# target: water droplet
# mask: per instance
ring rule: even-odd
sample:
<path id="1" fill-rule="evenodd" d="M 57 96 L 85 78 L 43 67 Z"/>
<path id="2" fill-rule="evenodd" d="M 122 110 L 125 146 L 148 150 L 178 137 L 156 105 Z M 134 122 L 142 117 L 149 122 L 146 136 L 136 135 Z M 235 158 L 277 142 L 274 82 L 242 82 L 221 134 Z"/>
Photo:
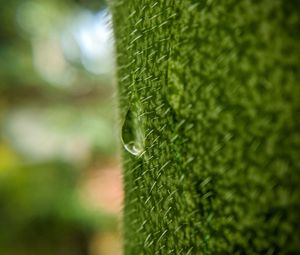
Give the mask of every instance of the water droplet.
<path id="1" fill-rule="evenodd" d="M 135 156 L 140 156 L 144 151 L 144 139 L 145 141 L 144 135 L 143 128 L 141 120 L 141 114 L 138 112 L 142 111 L 137 107 L 135 107 L 131 106 L 129 110 L 127 111 L 124 122 L 122 128 L 122 142 L 125 149 L 131 154 Z"/>
<path id="2" fill-rule="evenodd" d="M 143 148 L 136 144 L 134 143 L 136 142 L 132 141 L 128 143 L 126 143 L 128 144 L 124 143 L 124 148 L 130 153 L 135 156 L 137 156 L 141 155 L 142 151 L 143 153 Z"/>

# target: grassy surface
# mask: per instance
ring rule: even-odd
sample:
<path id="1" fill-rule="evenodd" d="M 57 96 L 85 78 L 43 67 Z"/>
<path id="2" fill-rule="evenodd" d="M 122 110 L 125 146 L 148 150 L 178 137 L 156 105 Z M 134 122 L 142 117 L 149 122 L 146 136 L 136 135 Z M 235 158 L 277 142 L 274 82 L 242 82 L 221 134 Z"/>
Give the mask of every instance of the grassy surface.
<path id="1" fill-rule="evenodd" d="M 142 254 L 298 254 L 300 250 L 299 242 L 300 146 L 300 88 L 299 84 L 300 44 L 300 10 L 299 1 L 268 0 L 250 1 L 174 0 L 131 0 L 127 1 L 115 0 L 112 5 L 116 42 L 121 116 L 124 123 L 123 132 L 126 144 L 138 148 L 136 153 L 124 152 L 124 168 L 125 198 L 124 219 L 125 255 Z"/>

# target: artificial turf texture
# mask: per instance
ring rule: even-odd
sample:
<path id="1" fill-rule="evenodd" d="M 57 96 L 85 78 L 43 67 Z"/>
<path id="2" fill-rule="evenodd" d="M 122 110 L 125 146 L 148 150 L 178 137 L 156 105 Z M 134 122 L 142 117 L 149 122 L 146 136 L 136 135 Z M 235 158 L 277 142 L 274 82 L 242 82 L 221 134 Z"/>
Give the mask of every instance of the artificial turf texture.
<path id="1" fill-rule="evenodd" d="M 212 254 L 300 254 L 300 208 L 299 204 L 300 180 L 300 0 L 230 0 L 224 1 L 202 0 L 112 0 L 111 6 L 116 44 L 118 82 L 123 139 L 126 144 L 136 149 L 136 155 L 123 151 L 125 198 L 123 224 L 125 255 Z"/>

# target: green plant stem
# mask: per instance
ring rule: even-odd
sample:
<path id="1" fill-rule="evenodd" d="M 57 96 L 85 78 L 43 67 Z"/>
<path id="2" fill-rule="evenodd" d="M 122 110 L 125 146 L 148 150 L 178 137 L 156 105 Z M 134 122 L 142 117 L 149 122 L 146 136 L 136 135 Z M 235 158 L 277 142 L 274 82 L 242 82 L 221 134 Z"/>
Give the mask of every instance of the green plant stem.
<path id="1" fill-rule="evenodd" d="M 116 44 L 120 104 L 122 121 L 126 123 L 127 111 L 138 108 L 141 113 L 139 120 L 126 126 L 133 128 L 129 137 L 144 146 L 142 154 L 134 155 L 124 151 L 124 176 L 125 194 L 124 217 L 124 246 L 126 255 L 181 254 L 300 254 L 299 230 L 300 156 L 300 71 L 300 10 L 299 1 L 269 0 L 254 1 L 240 0 L 219 1 L 207 0 L 116 0 L 111 4 Z M 142 131 L 143 135 L 135 135 L 136 130 Z"/>

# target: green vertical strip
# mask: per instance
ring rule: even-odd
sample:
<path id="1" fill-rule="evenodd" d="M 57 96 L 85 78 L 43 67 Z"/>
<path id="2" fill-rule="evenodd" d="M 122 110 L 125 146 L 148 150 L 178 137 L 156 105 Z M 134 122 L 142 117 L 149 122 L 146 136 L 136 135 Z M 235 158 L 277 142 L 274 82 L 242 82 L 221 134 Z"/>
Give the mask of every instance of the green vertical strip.
<path id="1" fill-rule="evenodd" d="M 300 31 L 300 2 L 295 0 L 263 0 L 259 1 L 241 0 L 216 1 L 210 0 L 123 0 L 113 0 L 111 6 L 115 31 L 121 116 L 125 143 L 132 149 L 137 144 L 138 154 L 128 150 L 123 152 L 125 193 L 124 216 L 124 241 L 125 255 L 182 254 L 300 254 L 300 208 L 299 204 L 300 186 Z"/>

